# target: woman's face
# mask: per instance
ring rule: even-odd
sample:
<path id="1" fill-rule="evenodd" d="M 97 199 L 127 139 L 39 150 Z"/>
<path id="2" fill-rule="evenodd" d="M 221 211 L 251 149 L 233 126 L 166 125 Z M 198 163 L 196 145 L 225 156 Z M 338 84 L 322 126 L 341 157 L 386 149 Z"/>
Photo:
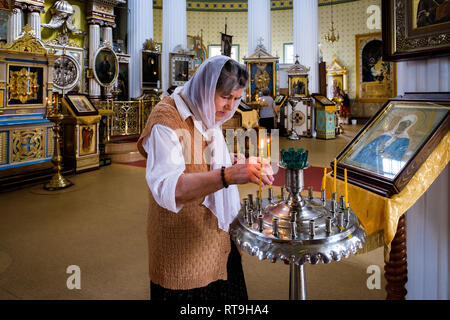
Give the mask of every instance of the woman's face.
<path id="1" fill-rule="evenodd" d="M 241 99 L 244 88 L 242 88 L 233 91 L 228 95 L 217 92 L 215 94 L 215 106 L 216 110 L 215 115 L 215 121 L 218 122 L 225 118 L 233 109 L 236 103 Z"/>

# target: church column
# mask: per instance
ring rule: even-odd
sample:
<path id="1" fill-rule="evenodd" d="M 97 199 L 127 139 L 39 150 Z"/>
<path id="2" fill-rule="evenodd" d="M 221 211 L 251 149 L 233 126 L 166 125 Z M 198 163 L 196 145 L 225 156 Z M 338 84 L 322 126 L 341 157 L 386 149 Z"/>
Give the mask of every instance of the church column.
<path id="1" fill-rule="evenodd" d="M 95 55 L 100 45 L 100 21 L 95 20 L 91 20 L 89 27 L 89 68 L 94 71 L 95 65 Z M 100 85 L 97 81 L 93 75 L 89 80 L 89 97 L 93 99 L 101 99 L 101 89 Z"/>
<path id="2" fill-rule="evenodd" d="M 311 68 L 309 74 L 309 93 L 319 93 L 319 74 L 318 65 L 319 61 L 318 40 L 318 0 L 294 0 L 293 5 L 293 32 L 294 54 L 299 56 L 299 62 L 308 68 Z"/>
<path id="3" fill-rule="evenodd" d="M 104 26 L 106 27 L 102 27 L 102 36 L 103 42 L 109 42 L 112 46 L 113 42 L 113 31 L 111 26 Z"/>
<path id="4" fill-rule="evenodd" d="M 40 16 L 41 12 L 45 12 L 43 7 L 38 6 L 28 5 L 28 23 L 30 26 L 34 31 L 37 39 L 41 40 L 41 18 Z"/>
<path id="5" fill-rule="evenodd" d="M 19 8 L 14 8 L 11 13 L 9 18 L 8 25 L 7 42 L 10 43 L 14 42 L 19 36 L 21 34 L 22 30 L 22 19 L 23 13 L 21 9 Z"/>
<path id="6" fill-rule="evenodd" d="M 271 55 L 272 36 L 271 27 L 271 0 L 248 0 L 248 57 L 256 50 L 258 43 L 259 45 L 260 41 Z"/>
<path id="7" fill-rule="evenodd" d="M 153 1 L 143 0 L 135 0 L 133 1 L 128 1 L 128 10 L 129 14 L 128 21 L 128 54 L 130 55 L 129 76 L 129 94 L 131 98 L 135 98 L 141 95 L 141 51 L 146 40 L 153 39 Z"/>
<path id="8" fill-rule="evenodd" d="M 169 53 L 173 51 L 176 46 L 181 45 L 184 50 L 187 46 L 186 4 L 186 0 L 163 0 L 163 39 L 162 62 L 162 89 L 165 93 L 169 86 Z"/>

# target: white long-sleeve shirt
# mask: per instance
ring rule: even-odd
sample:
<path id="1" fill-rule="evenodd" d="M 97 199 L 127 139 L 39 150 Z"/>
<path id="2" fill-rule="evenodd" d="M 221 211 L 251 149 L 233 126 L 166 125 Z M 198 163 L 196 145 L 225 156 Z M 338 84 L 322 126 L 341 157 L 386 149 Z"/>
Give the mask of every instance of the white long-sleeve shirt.
<path id="1" fill-rule="evenodd" d="M 149 187 L 156 202 L 162 207 L 177 214 L 183 207 L 183 205 L 177 205 L 175 199 L 175 191 L 178 180 L 186 168 L 181 144 L 175 131 L 168 127 L 160 124 L 155 124 L 152 129 L 151 134 L 145 138 L 142 145 L 147 153 L 146 180 Z M 177 109 L 183 121 L 194 116 L 184 102 L 179 96 L 174 95 L 174 99 L 176 104 Z M 199 121 L 194 121 L 195 128 L 206 138 L 206 134 Z"/>

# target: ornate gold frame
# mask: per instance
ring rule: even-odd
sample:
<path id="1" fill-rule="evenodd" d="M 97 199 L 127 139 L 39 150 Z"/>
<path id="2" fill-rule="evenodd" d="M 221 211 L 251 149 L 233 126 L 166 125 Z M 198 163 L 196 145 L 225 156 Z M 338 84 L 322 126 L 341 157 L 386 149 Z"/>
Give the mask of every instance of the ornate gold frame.
<path id="1" fill-rule="evenodd" d="M 29 105 L 24 104 L 20 105 L 16 104 L 11 105 L 8 100 L 9 92 L 9 87 L 7 84 L 6 89 L 6 107 L 9 109 L 20 109 L 34 107 L 45 107 L 45 102 L 47 87 L 45 79 L 47 79 L 47 70 L 42 64 L 26 63 L 16 64 L 18 63 L 7 63 L 6 66 L 6 80 L 9 85 L 10 81 L 10 66 L 23 67 L 37 67 L 42 68 L 43 72 L 43 77 L 42 86 L 43 87 L 38 90 L 43 90 L 42 99 L 43 99 L 42 104 L 27 104 Z"/>
<path id="2" fill-rule="evenodd" d="M 450 54 L 450 22 L 446 22 L 418 28 L 414 28 L 413 21 L 414 8 L 412 6 L 413 0 L 382 0 L 382 22 L 383 44 L 383 57 L 385 61 L 391 61 L 408 60 L 422 58 L 428 58 L 434 56 L 446 56 Z"/>
<path id="3" fill-rule="evenodd" d="M 117 55 L 111 47 L 111 46 L 107 44 L 99 47 L 94 56 L 94 63 L 93 74 L 97 82 L 103 87 L 111 87 L 114 83 L 118 77 L 119 73 L 119 66 L 118 59 Z M 113 80 L 109 83 L 102 83 L 99 79 L 96 71 L 96 67 L 95 63 L 97 60 L 98 55 L 104 50 L 106 50 L 113 54 L 114 59 L 115 73 Z"/>
<path id="4" fill-rule="evenodd" d="M 381 41 L 382 41 L 381 33 L 370 33 L 368 34 L 359 34 L 355 35 L 355 54 L 356 76 L 356 101 L 361 102 L 384 102 L 389 99 L 395 97 L 397 94 L 397 68 L 396 63 L 391 62 L 392 74 L 392 79 L 390 79 L 392 87 L 392 96 L 386 96 L 375 98 L 369 98 L 361 97 L 360 93 L 361 91 L 361 83 L 362 83 L 360 62 L 362 64 L 360 53 L 360 40 L 367 38 L 376 38 Z"/>
<path id="5" fill-rule="evenodd" d="M 330 65 L 326 70 L 327 86 L 327 96 L 328 100 L 334 98 L 328 95 L 328 87 L 329 89 L 331 85 L 332 84 L 327 82 L 329 78 L 333 79 L 335 77 L 341 77 L 342 75 L 342 81 L 343 91 L 348 94 L 348 78 L 347 69 L 345 66 L 341 66 L 337 61 L 337 58 L 335 54 L 332 61 Z"/>
<path id="6" fill-rule="evenodd" d="M 251 92 L 251 83 L 253 79 L 251 79 L 251 65 L 256 64 L 263 63 L 269 65 L 271 65 L 272 69 L 272 80 L 273 84 L 271 90 L 271 95 L 274 99 L 276 96 L 276 86 L 277 76 L 276 65 L 276 61 L 269 61 L 253 59 L 251 60 L 246 60 L 247 70 L 248 73 L 250 78 L 249 79 L 247 83 L 247 95 L 250 94 L 250 99 L 247 99 L 246 103 L 252 103 L 256 102 L 252 99 Z"/>

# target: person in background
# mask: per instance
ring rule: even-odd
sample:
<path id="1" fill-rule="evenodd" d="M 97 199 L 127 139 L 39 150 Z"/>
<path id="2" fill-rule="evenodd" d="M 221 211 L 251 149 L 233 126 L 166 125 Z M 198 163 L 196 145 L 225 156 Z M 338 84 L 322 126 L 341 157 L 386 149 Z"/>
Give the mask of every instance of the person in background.
<path id="1" fill-rule="evenodd" d="M 270 95 L 270 89 L 266 88 L 262 90 L 262 95 L 259 100 L 262 106 L 260 107 L 259 116 L 260 117 L 259 122 L 260 126 L 265 128 L 269 131 L 274 129 L 275 117 L 279 118 L 278 117 L 278 113 L 276 109 L 276 106 L 273 99 Z"/>

